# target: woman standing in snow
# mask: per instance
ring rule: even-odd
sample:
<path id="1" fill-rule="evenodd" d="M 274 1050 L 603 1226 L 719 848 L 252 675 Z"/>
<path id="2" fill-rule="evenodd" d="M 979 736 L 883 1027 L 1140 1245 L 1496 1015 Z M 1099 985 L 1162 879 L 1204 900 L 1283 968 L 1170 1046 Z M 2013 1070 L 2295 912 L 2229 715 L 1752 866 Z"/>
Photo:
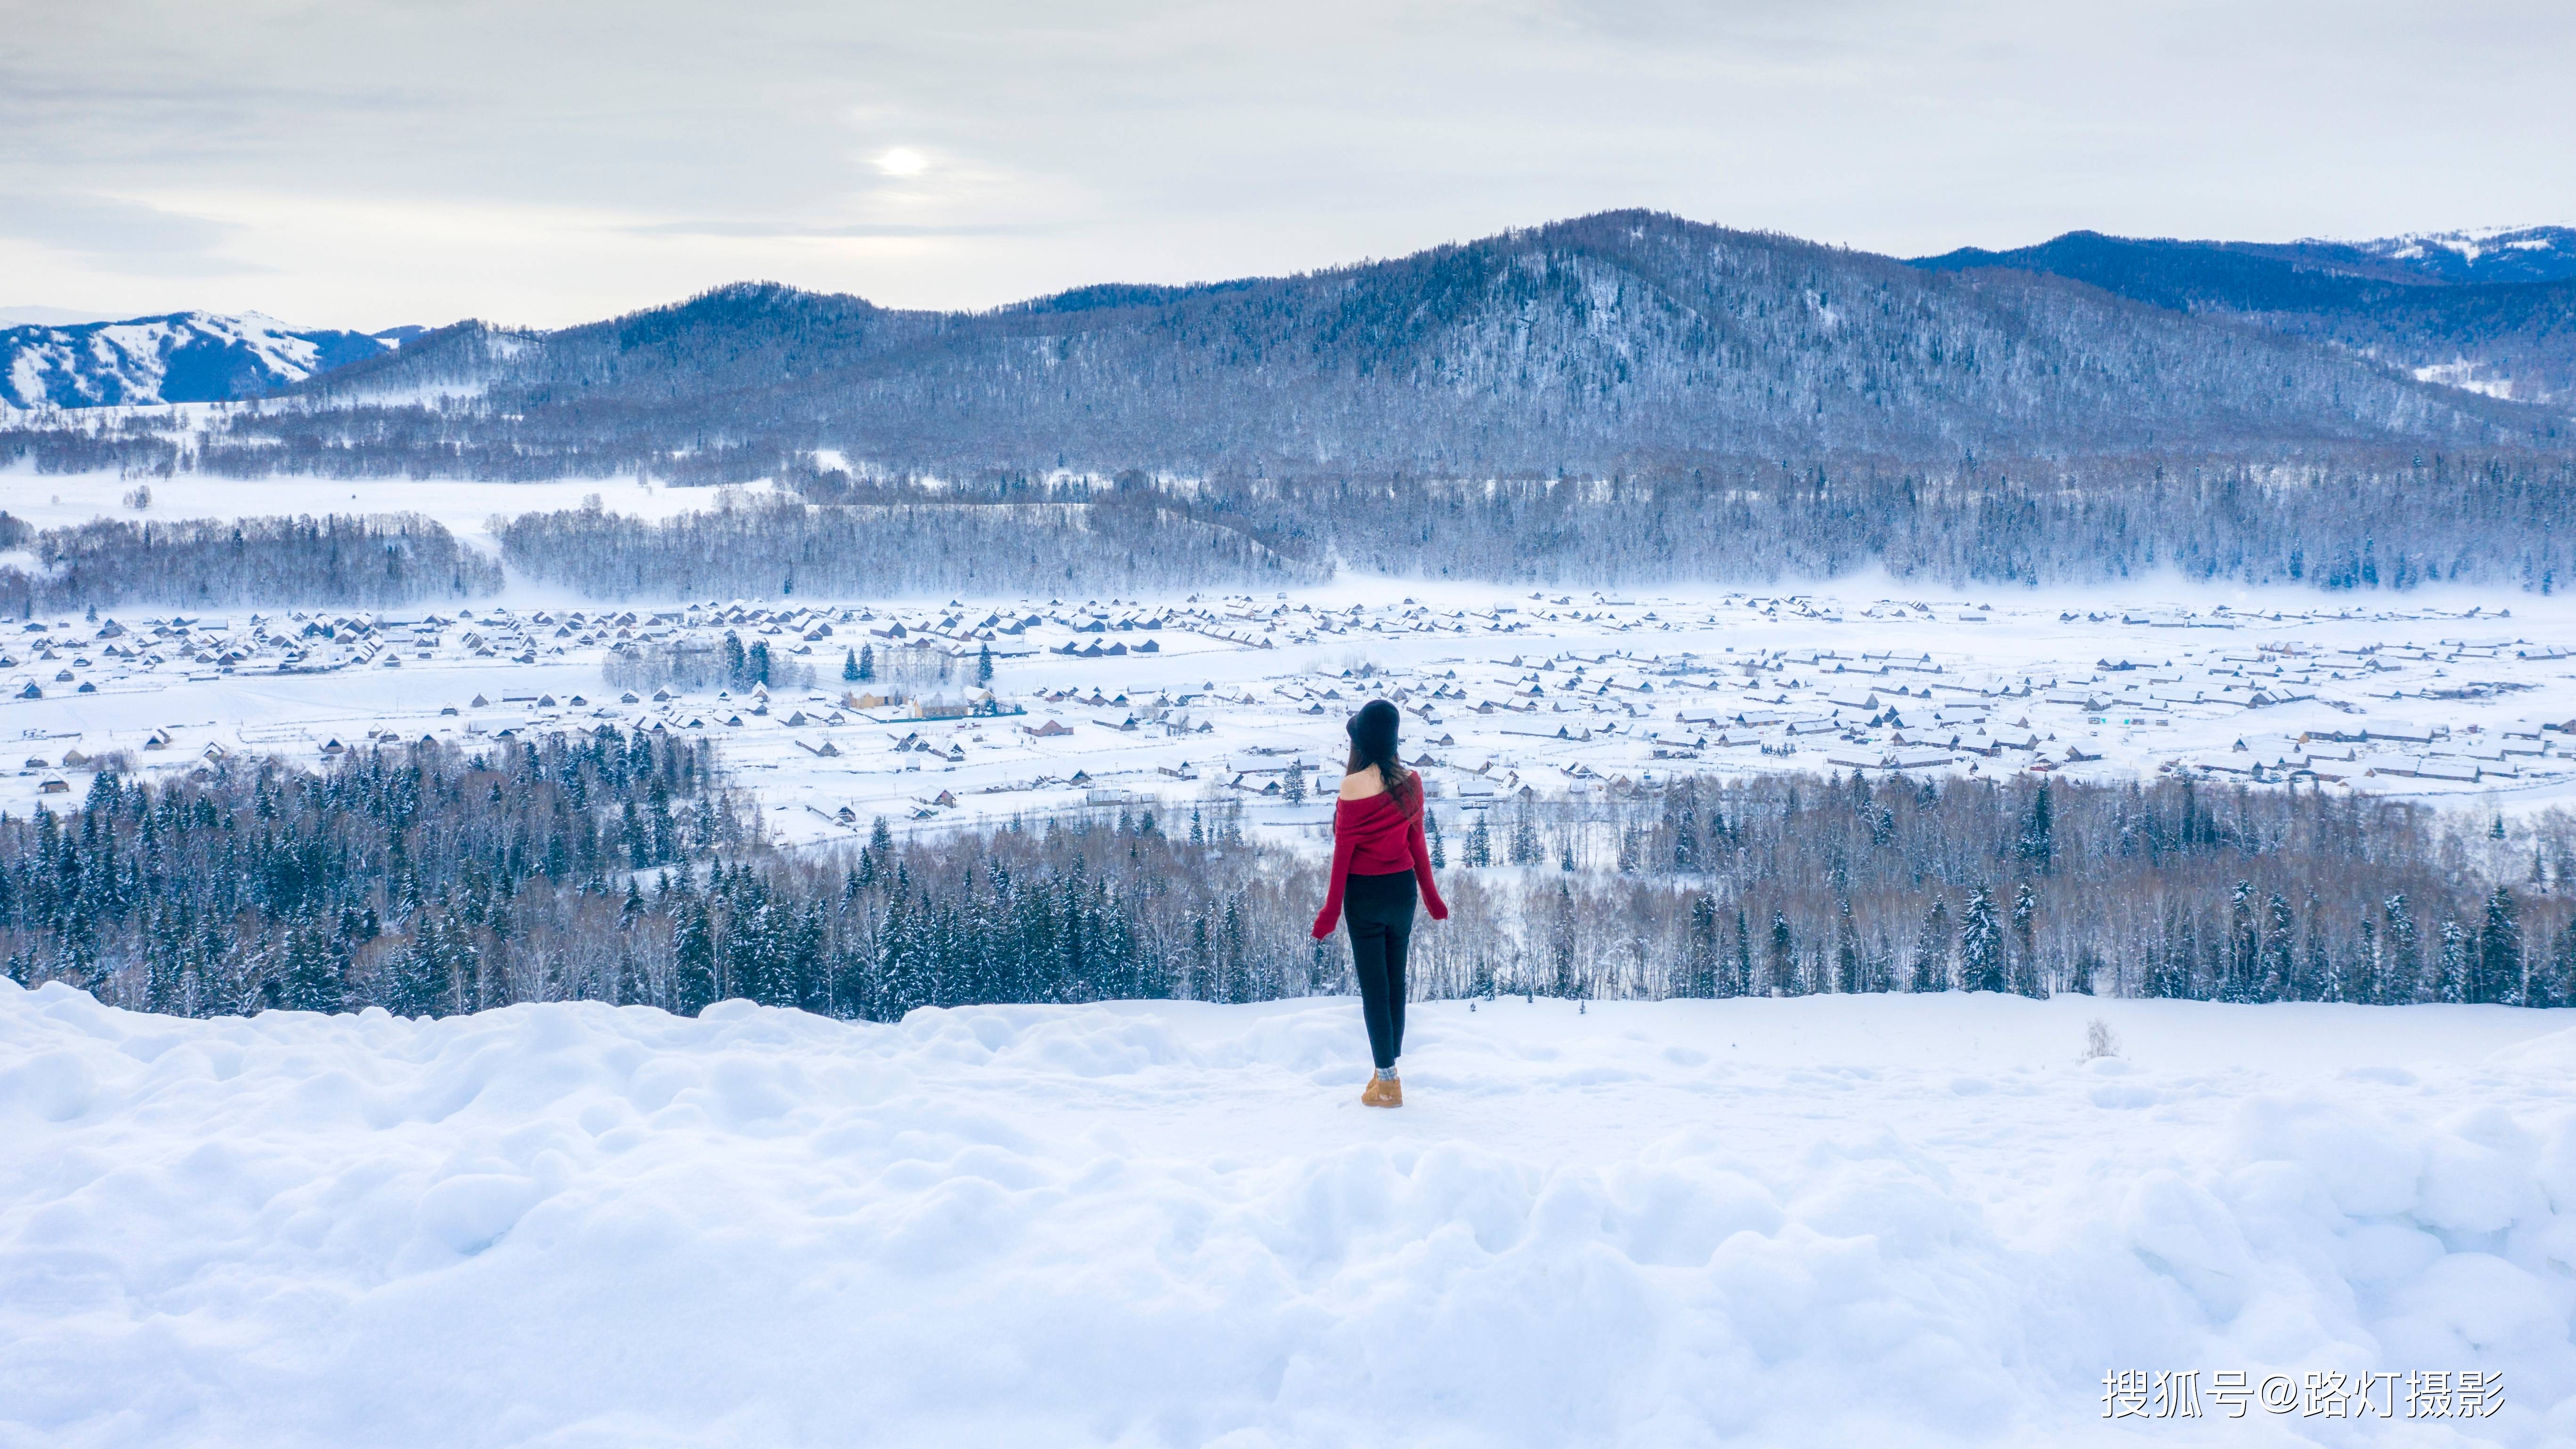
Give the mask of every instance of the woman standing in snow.
<path id="1" fill-rule="evenodd" d="M 1361 1100 L 1366 1106 L 1401 1107 L 1402 1092 L 1394 1064 L 1401 1051 L 1406 993 L 1405 960 L 1418 892 L 1434 921 L 1447 919 L 1448 911 L 1434 884 L 1424 831 L 1424 795 L 1420 779 L 1402 765 L 1399 753 L 1399 713 L 1383 699 L 1369 702 L 1346 723 L 1351 746 L 1335 812 L 1335 843 L 1327 898 L 1312 929 L 1314 939 L 1326 939 L 1347 908 L 1351 944 L 1375 1070 Z"/>

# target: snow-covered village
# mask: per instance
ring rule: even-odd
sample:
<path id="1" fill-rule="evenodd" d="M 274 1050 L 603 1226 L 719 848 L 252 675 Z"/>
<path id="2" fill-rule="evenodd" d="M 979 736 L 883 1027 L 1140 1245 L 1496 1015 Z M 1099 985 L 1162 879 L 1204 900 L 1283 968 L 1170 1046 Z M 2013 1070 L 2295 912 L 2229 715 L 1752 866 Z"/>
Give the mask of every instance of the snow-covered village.
<path id="1" fill-rule="evenodd" d="M 1631 795 L 1685 774 L 1890 772 L 1929 777 L 2028 771 L 2103 782 L 2158 775 L 2484 803 L 2519 814 L 2561 802 L 2576 746 L 2576 617 L 2547 607 L 2517 626 L 2509 596 L 2491 608 L 2302 610 L 2147 605 L 2078 612 L 2011 598 L 1860 599 L 1732 593 L 1683 600 L 1537 592 L 1341 604 L 1330 595 L 818 603 L 719 601 L 655 608 L 491 607 L 407 616 L 312 611 L 28 620 L 0 655 L 25 759 L 7 803 L 86 789 L 103 758 L 141 779 L 242 751 L 316 760 L 389 741 L 486 739 L 610 726 L 715 737 L 793 842 L 872 822 L 968 821 L 1133 798 L 1172 805 L 1244 793 L 1280 824 L 1328 822 L 1327 770 L 1341 717 L 1374 696 L 1404 708 L 1429 798 L 1471 812 L 1513 796 Z"/>
<path id="2" fill-rule="evenodd" d="M 2576 23 L 2557 11 L 2140 7 L 1076 6 L 350 7 L 0 6 L 0 699 L 0 1449 L 1592 1448 L 2576 1446 L 2576 223 Z"/>

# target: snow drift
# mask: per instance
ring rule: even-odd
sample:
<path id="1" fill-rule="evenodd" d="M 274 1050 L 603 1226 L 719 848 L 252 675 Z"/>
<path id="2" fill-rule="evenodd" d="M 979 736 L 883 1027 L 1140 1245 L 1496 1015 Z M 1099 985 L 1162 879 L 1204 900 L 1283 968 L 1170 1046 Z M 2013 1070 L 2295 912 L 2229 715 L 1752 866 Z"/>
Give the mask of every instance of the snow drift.
<path id="1" fill-rule="evenodd" d="M 728 1001 L 691 1020 L 640 1007 L 537 1005 L 433 1022 L 286 1013 L 200 1022 L 118 1012 L 65 988 L 0 992 L 0 1445 L 1565 1444 L 1948 1444 L 2137 1442 L 2549 1443 L 2576 1429 L 2576 1115 L 2565 1087 L 2576 1041 L 2554 1012 L 1905 996 L 1617 1004 L 1441 1003 L 1416 1007 L 1403 1112 L 1358 1108 L 1363 1055 L 1353 1001 L 919 1010 L 898 1026 L 853 1025 Z M 2249 1412 L 2254 1424 L 2103 1419 L 2103 1375 L 2125 1370 L 2501 1371 L 2502 1409 L 2442 1424 Z M 2080 1062 L 2089 1016 L 2107 1018 L 2127 1054 Z"/>

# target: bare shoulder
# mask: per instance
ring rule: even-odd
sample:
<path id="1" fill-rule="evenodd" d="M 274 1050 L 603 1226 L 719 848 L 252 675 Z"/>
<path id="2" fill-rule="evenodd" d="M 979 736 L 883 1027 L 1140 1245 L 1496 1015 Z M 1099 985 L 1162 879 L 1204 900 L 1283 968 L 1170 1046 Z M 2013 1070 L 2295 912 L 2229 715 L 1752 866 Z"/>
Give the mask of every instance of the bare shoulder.
<path id="1" fill-rule="evenodd" d="M 1359 771 L 1349 773 L 1344 776 L 1340 785 L 1339 798 L 1346 801 L 1357 801 L 1385 793 L 1384 783 L 1375 769 L 1365 768 Z"/>

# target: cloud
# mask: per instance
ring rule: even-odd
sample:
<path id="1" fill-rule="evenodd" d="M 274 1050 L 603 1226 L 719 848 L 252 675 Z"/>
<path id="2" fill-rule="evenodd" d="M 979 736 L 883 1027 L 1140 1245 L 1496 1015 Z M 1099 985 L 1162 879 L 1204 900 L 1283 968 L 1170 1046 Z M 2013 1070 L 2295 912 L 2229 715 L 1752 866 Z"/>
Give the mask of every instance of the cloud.
<path id="1" fill-rule="evenodd" d="M 146 275 L 243 275 L 273 270 L 218 253 L 240 229 L 211 219 L 114 198 L 73 193 L 54 193 L 0 194 L 0 235 L 75 254 L 99 270 Z"/>
<path id="2" fill-rule="evenodd" d="M 950 0 L 765 0 L 710 13 L 684 0 L 423 0 L 57 3 L 0 0 L 0 234 L 14 298 L 57 303 L 110 295 L 118 275 L 165 274 L 151 296 L 353 321 L 487 315 L 565 324 L 691 294 L 729 276 L 759 275 L 908 306 L 983 306 L 1096 281 L 1174 282 L 1313 268 L 1625 205 L 1904 254 L 2031 242 L 2070 228 L 2263 239 L 2440 229 L 2507 215 L 2560 218 L 2576 190 L 2576 112 L 2555 99 L 2576 66 L 2576 9 L 2559 0 L 2500 0 L 2462 12 L 2390 0 L 2151 0 L 2106 8 L 2033 0 L 1326 0 L 1276 8 L 1222 0 Z M 265 268 L 238 288 L 201 279 Z"/>
<path id="3" fill-rule="evenodd" d="M 776 240 L 823 239 L 872 239 L 1029 236 L 1059 234 L 1072 229 L 1065 223 L 973 223 L 945 224 L 861 223 L 821 226 L 779 221 L 703 219 L 640 224 L 618 229 L 634 235 L 745 238 Z"/>

